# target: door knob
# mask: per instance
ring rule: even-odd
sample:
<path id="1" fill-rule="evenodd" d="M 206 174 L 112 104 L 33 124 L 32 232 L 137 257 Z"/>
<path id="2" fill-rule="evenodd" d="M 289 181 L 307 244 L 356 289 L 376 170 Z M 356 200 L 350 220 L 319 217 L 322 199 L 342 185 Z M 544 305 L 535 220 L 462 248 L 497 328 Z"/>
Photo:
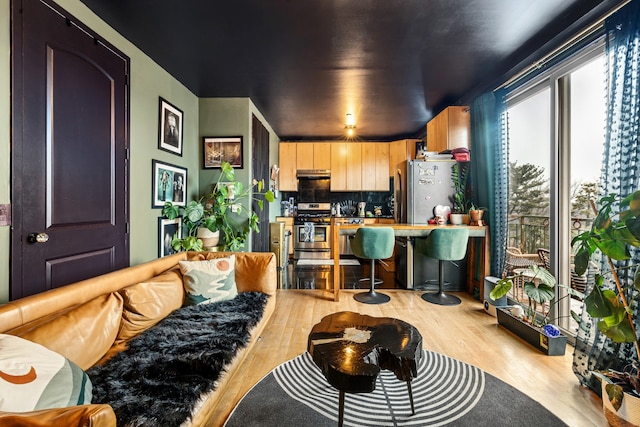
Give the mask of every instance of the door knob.
<path id="1" fill-rule="evenodd" d="M 28 235 L 28 239 L 29 243 L 44 243 L 48 241 L 49 237 L 47 233 L 41 232 L 43 233 L 31 233 Z"/>

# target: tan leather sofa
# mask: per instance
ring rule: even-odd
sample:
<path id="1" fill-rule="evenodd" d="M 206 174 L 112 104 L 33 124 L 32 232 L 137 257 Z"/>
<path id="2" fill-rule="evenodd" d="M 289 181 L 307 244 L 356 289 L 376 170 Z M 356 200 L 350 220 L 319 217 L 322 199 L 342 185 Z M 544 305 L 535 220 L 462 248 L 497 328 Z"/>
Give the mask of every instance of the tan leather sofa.
<path id="1" fill-rule="evenodd" d="M 0 333 L 16 335 L 38 343 L 63 355 L 85 370 L 106 360 L 127 346 L 122 337 L 132 337 L 155 324 L 171 312 L 182 305 L 184 294 L 178 261 L 190 259 L 211 259 L 230 255 L 222 252 L 183 252 L 14 301 L 0 307 Z M 217 404 L 221 391 L 232 378 L 250 348 L 254 345 L 274 310 L 277 284 L 275 254 L 257 253 L 236 253 L 236 283 L 238 292 L 258 291 L 270 295 L 263 318 L 253 331 L 248 346 L 237 355 L 221 378 L 215 391 L 204 398 L 201 406 L 195 410 L 190 425 L 204 425 L 209 415 Z M 116 426 L 116 416 L 108 404 L 87 405 L 22 413 L 0 412 L 0 425 L 23 426 Z"/>

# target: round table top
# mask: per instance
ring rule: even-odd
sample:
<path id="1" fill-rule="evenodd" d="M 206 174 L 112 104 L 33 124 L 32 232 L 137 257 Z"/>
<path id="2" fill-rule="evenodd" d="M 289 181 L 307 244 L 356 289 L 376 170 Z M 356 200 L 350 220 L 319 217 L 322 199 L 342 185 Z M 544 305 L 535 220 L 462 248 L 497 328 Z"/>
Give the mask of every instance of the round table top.
<path id="1" fill-rule="evenodd" d="M 374 390 L 377 376 L 382 368 L 394 372 L 397 378 L 404 381 L 409 381 L 417 375 L 417 363 L 422 356 L 422 337 L 416 328 L 408 323 L 398 319 L 373 317 L 352 312 L 337 312 L 325 317 L 313 327 L 308 339 L 308 350 L 317 366 L 321 369 L 330 384 L 339 390 L 353 393 L 370 392 Z"/>

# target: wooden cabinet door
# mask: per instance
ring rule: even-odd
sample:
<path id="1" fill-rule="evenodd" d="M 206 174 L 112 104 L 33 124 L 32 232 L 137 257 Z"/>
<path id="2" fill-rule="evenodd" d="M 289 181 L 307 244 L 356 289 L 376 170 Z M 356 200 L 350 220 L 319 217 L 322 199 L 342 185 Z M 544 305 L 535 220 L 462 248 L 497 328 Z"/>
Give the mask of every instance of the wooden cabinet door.
<path id="1" fill-rule="evenodd" d="M 361 189 L 364 191 L 376 191 L 376 157 L 376 143 L 361 143 L 361 153 L 362 157 L 361 164 L 361 180 L 362 184 Z"/>
<path id="2" fill-rule="evenodd" d="M 331 169 L 331 143 L 313 143 L 313 169 Z"/>
<path id="3" fill-rule="evenodd" d="M 297 155 L 297 143 L 281 142 L 279 144 L 279 160 L 280 164 L 279 181 L 279 191 L 297 191 L 297 180 L 296 175 L 297 165 L 296 161 Z"/>
<path id="4" fill-rule="evenodd" d="M 298 170 L 307 170 L 314 169 L 313 160 L 313 143 L 296 143 L 296 151 L 297 155 L 296 160 L 296 166 Z"/>
<path id="5" fill-rule="evenodd" d="M 427 123 L 427 150 L 440 152 L 444 150 L 451 150 L 455 148 L 463 147 L 468 148 L 470 135 L 470 115 L 468 106 L 452 106 L 448 107 Z"/>
<path id="6" fill-rule="evenodd" d="M 346 177 L 347 183 L 346 187 L 348 191 L 360 191 L 362 188 L 362 143 L 346 142 L 347 150 Z"/>
<path id="7" fill-rule="evenodd" d="M 451 150 L 455 148 L 463 147 L 464 148 L 469 148 L 470 142 L 470 116 L 469 107 L 465 106 L 455 106 L 453 107 L 448 107 L 449 112 L 448 123 L 448 143 L 447 148 Z"/>
<path id="8" fill-rule="evenodd" d="M 347 158 L 348 152 L 347 147 L 347 143 L 339 142 L 331 144 L 331 157 L 330 161 L 331 167 L 331 191 L 347 191 Z"/>
<path id="9" fill-rule="evenodd" d="M 375 143 L 375 191 L 389 191 L 389 178 L 388 174 L 389 166 L 389 143 Z"/>
<path id="10" fill-rule="evenodd" d="M 364 191 L 389 191 L 389 143 L 361 143 L 362 163 L 362 185 L 361 189 Z"/>

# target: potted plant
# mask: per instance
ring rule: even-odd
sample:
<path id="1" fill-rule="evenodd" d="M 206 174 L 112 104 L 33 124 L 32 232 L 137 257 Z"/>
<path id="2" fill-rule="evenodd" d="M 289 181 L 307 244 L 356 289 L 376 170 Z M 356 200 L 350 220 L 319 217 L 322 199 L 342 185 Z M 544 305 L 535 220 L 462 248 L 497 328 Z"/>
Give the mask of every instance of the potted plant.
<path id="1" fill-rule="evenodd" d="M 575 258 L 575 269 L 577 274 L 582 274 L 587 270 L 590 259 L 596 256 L 598 249 L 610 269 L 596 276 L 593 290 L 584 299 L 585 308 L 590 316 L 598 321 L 597 326 L 599 331 L 617 343 L 633 343 L 636 351 L 636 359 L 631 361 L 626 372 L 607 371 L 594 373 L 602 380 L 603 406 L 608 420 L 614 425 L 614 418 L 622 418 L 636 425 L 640 424 L 640 405 L 635 411 L 635 419 L 625 418 L 634 411 L 631 407 L 640 404 L 640 380 L 638 355 L 640 355 L 640 347 L 634 319 L 635 314 L 629 303 L 630 291 L 640 290 L 640 270 L 636 264 L 617 266 L 614 261 L 631 260 L 631 248 L 640 248 L 640 190 L 620 199 L 612 194 L 603 198 L 591 229 L 575 236 L 571 245 L 576 247 Z M 603 285 L 605 281 L 613 284 L 613 289 L 605 289 Z"/>
<path id="2" fill-rule="evenodd" d="M 490 298 L 495 301 L 505 296 L 511 289 L 515 280 L 524 282 L 524 292 L 527 296 L 529 302 L 524 308 L 519 305 L 515 306 L 516 310 L 505 307 L 496 307 L 497 320 L 500 324 L 539 349 L 549 355 L 565 355 L 567 337 L 561 334 L 557 326 L 549 324 L 549 314 L 553 305 L 561 300 L 554 301 L 555 295 L 556 279 L 549 271 L 542 267 L 533 265 L 525 272 L 499 280 L 490 293 Z M 558 285 L 568 290 L 568 295 L 580 295 L 578 292 L 566 286 Z M 538 307 L 542 308 L 540 313 Z"/>
<path id="3" fill-rule="evenodd" d="M 464 165 L 462 165 L 458 162 L 456 162 L 452 165 L 451 172 L 451 176 L 454 188 L 453 207 L 450 217 L 450 222 L 454 225 L 469 224 L 469 217 L 468 212 L 469 202 L 466 196 L 466 190 L 468 168 Z"/>
<path id="4" fill-rule="evenodd" d="M 470 221 L 470 225 L 477 225 L 481 226 L 484 225 L 482 218 L 484 213 L 485 208 L 477 207 L 472 203 L 471 202 L 471 206 L 469 210 Z"/>
<path id="5" fill-rule="evenodd" d="M 174 234 L 171 246 L 176 250 L 202 250 L 206 247 L 217 246 L 211 240 L 205 244 L 202 239 L 208 239 L 207 232 L 219 232 L 220 249 L 226 251 L 236 251 L 244 247 L 247 237 L 251 230 L 259 232 L 257 214 L 248 207 L 243 205 L 243 201 L 256 200 L 259 208 L 263 209 L 263 200 L 252 196 L 253 189 L 258 194 L 262 194 L 267 201 L 274 202 L 274 196 L 271 190 L 262 193 L 264 182 L 255 180 L 251 186 L 245 189 L 242 183 L 235 180 L 235 173 L 233 167 L 227 162 L 223 162 L 221 166 L 221 173 L 217 180 L 212 186 L 211 192 L 196 200 L 192 200 L 183 207 L 176 206 L 169 202 L 165 203 L 163 210 L 163 215 L 170 219 L 174 219 L 182 214 L 186 232 L 183 238 Z"/>

